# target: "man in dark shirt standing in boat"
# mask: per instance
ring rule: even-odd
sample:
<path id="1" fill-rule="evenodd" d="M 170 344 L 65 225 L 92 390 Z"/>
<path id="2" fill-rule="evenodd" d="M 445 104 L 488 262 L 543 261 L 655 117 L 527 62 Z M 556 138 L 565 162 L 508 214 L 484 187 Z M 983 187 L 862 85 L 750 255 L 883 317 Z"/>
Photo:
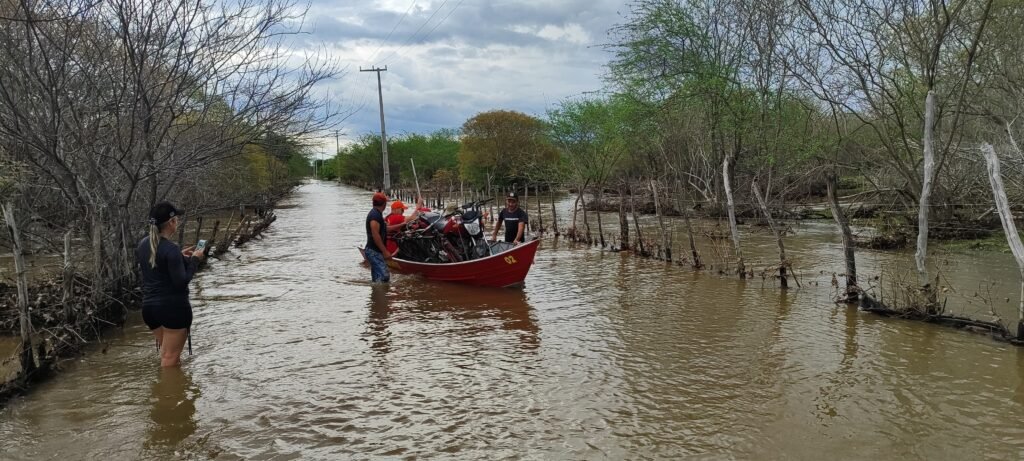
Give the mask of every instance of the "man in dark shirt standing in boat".
<path id="1" fill-rule="evenodd" d="M 366 227 L 367 239 L 364 249 L 365 256 L 371 268 L 371 278 L 373 282 L 390 282 L 390 275 L 386 261 L 393 256 L 387 247 L 387 232 L 395 231 L 416 218 L 415 214 L 407 217 L 400 223 L 388 225 L 383 216 L 383 212 L 386 206 L 388 198 L 385 194 L 378 192 L 372 196 L 372 203 L 373 207 L 368 214 L 366 220 Z"/>
<path id="2" fill-rule="evenodd" d="M 491 240 L 497 240 L 498 232 L 503 224 L 505 228 L 505 241 L 517 245 L 522 243 L 525 233 L 525 229 L 528 222 L 528 216 L 524 209 L 518 208 L 518 197 L 516 193 L 512 192 L 506 198 L 506 208 L 502 209 L 498 216 Z"/>

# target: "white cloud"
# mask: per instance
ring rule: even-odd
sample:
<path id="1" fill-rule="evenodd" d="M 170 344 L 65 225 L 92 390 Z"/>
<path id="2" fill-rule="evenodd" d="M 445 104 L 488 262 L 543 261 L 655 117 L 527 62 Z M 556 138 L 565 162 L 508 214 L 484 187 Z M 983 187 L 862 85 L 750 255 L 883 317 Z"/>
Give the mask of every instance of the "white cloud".
<path id="1" fill-rule="evenodd" d="M 359 66 L 387 65 L 388 71 L 381 74 L 386 120 L 389 134 L 432 131 L 442 128 L 458 128 L 466 119 L 480 112 L 495 109 L 511 109 L 542 116 L 547 108 L 560 100 L 601 88 L 601 75 L 610 56 L 601 46 L 609 28 L 624 21 L 619 12 L 628 10 L 624 0 L 610 1 L 563 0 L 559 2 L 498 0 L 479 2 L 420 0 L 410 10 L 411 0 L 395 0 L 351 3 L 314 0 L 307 21 L 314 27 L 304 46 L 312 48 L 326 44 L 332 56 L 350 69 L 348 75 L 322 89 L 363 108 L 344 127 L 350 138 L 379 131 L 376 74 L 358 72 Z"/>
<path id="2" fill-rule="evenodd" d="M 590 35 L 578 24 L 569 24 L 565 26 L 546 25 L 537 32 L 537 35 L 548 40 L 565 40 L 571 43 L 585 45 L 590 43 Z"/>

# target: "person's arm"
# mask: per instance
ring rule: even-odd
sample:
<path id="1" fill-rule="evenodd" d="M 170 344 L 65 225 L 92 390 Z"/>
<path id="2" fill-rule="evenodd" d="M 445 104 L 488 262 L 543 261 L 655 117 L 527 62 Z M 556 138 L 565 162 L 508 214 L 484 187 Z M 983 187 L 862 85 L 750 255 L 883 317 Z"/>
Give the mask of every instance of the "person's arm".
<path id="1" fill-rule="evenodd" d="M 526 226 L 528 222 L 528 216 L 526 212 L 520 209 L 518 214 L 519 218 L 517 233 L 516 237 L 513 243 L 518 244 L 522 242 Z"/>
<path id="2" fill-rule="evenodd" d="M 380 235 L 380 223 L 375 220 L 370 222 L 370 226 L 372 237 L 374 244 L 378 247 L 379 251 L 384 257 L 386 259 L 390 258 L 391 256 L 390 252 L 388 251 L 384 242 Z"/>
<path id="3" fill-rule="evenodd" d="M 522 242 L 522 240 L 526 224 L 524 222 L 520 221 L 518 224 L 518 229 L 516 237 L 514 241 L 513 240 L 513 244 L 518 244 Z"/>
<path id="4" fill-rule="evenodd" d="M 193 277 L 197 267 L 196 260 L 191 257 L 186 257 L 181 252 L 172 250 L 173 251 L 167 251 L 165 257 L 167 261 L 168 272 L 173 285 L 177 288 L 181 289 L 186 287 Z"/>
<path id="5" fill-rule="evenodd" d="M 498 233 L 500 228 L 502 224 L 501 214 L 499 212 L 499 216 L 495 223 L 495 226 L 492 235 L 492 241 L 497 241 Z"/>
<path id="6" fill-rule="evenodd" d="M 408 224 L 418 219 L 419 213 L 418 211 L 412 215 L 405 217 L 403 221 L 399 223 L 387 225 L 387 232 L 393 232 L 401 229 Z"/>

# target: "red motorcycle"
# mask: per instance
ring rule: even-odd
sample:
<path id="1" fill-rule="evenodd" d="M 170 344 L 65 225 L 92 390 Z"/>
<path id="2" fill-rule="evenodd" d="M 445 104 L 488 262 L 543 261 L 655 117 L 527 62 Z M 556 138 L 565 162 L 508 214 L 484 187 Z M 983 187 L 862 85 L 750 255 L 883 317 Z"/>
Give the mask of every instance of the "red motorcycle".
<path id="1" fill-rule="evenodd" d="M 467 203 L 444 215 L 434 212 L 423 213 L 417 221 L 412 224 L 409 229 L 401 233 L 395 238 L 403 258 L 418 262 L 438 263 L 467 261 L 491 255 L 490 246 L 486 243 L 483 219 L 480 207 L 494 199 L 488 199 Z"/>

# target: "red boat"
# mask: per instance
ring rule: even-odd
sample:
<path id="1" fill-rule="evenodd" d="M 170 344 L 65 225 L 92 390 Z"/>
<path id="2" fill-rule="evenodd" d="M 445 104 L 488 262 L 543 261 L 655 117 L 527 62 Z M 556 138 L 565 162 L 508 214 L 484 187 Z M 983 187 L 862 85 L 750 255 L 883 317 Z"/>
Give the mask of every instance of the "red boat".
<path id="1" fill-rule="evenodd" d="M 538 238 L 488 256 L 463 262 L 441 263 L 427 263 L 410 261 L 395 257 L 388 261 L 389 267 L 398 272 L 422 275 L 426 279 L 492 287 L 516 287 L 522 285 L 531 266 L 540 243 Z M 362 247 L 358 249 L 365 259 Z"/>

